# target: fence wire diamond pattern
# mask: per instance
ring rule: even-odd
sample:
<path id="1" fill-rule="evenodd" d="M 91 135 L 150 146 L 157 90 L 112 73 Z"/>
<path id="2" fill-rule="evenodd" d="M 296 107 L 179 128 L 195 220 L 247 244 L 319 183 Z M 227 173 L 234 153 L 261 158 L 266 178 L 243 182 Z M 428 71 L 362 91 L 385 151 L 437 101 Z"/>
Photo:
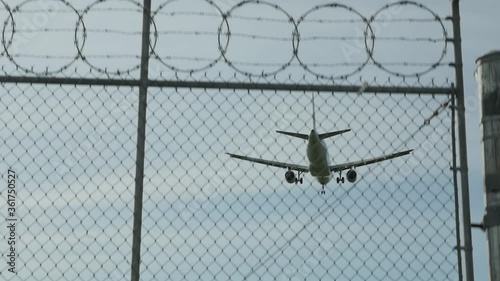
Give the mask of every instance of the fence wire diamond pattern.
<path id="1" fill-rule="evenodd" d="M 136 78 L 140 68 L 139 29 L 143 6 L 139 1 L 22 1 L 10 4 L 0 0 L 3 23 L 0 114 L 3 125 L 0 129 L 0 171 L 16 170 L 17 182 L 16 274 L 10 275 L 5 262 L 0 263 L 0 274 L 14 280 L 130 280 L 131 273 L 139 98 L 140 88 L 147 84 L 147 112 L 140 271 L 142 280 L 457 280 L 460 258 L 457 254 L 457 224 L 452 164 L 453 108 L 449 108 L 454 87 L 447 78 L 449 59 L 446 18 L 417 2 L 401 1 L 367 11 L 324 1 L 306 9 L 263 1 L 196 1 L 200 6 L 183 6 L 184 1 L 163 1 L 152 8 L 149 80 L 144 84 Z M 276 130 L 307 133 L 313 128 L 311 95 L 315 95 L 317 128 L 320 133 L 351 128 L 350 132 L 326 140 L 332 165 L 413 149 L 413 154 L 356 169 L 359 177 L 355 183 L 337 184 L 334 180 L 326 186 L 326 194 L 320 194 L 321 185 L 306 173 L 303 184 L 287 184 L 284 175 L 286 170 L 233 159 L 227 152 L 307 166 L 306 141 L 277 134 Z M 420 57 L 396 56 L 385 62 L 392 43 L 432 46 L 436 60 L 416 62 Z M 36 14 L 39 2 L 47 15 L 60 14 L 66 26 L 40 26 L 34 29 L 19 24 L 24 16 Z M 76 47 L 44 46 L 34 50 L 16 41 L 37 32 L 53 41 L 69 34 Z M 348 56 L 332 56 L 317 46 L 327 44 L 363 46 L 350 62 Z M 426 34 L 397 34 L 405 24 L 423 24 Z M 100 26 L 101 14 L 127 14 L 128 23 L 110 21 Z M 345 31 L 334 36 L 326 31 L 337 25 L 349 25 L 351 29 L 361 31 L 350 37 Z M 321 18 L 341 11 L 350 17 L 325 21 Z M 176 22 L 197 17 L 203 24 L 193 20 L 189 30 Z M 278 62 L 260 58 L 264 48 L 272 58 L 286 60 Z M 95 42 L 113 42 L 107 50 Z M 166 38 L 172 39 L 179 44 L 171 49 Z M 328 91 L 336 86 L 350 90 Z M 0 203 L 2 215 L 7 205 Z"/>

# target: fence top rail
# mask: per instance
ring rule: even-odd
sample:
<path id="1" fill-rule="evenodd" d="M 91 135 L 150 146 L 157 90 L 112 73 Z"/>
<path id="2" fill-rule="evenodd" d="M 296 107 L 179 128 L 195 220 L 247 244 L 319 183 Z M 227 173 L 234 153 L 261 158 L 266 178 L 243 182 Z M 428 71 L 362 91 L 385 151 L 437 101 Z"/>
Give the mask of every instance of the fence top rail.
<path id="1" fill-rule="evenodd" d="M 449 87 L 397 86 L 344 85 L 333 84 L 328 85 L 297 83 L 265 83 L 243 82 L 222 82 L 200 81 L 159 80 L 158 80 L 148 80 L 148 87 L 184 88 L 203 89 L 251 90 L 288 91 L 328 92 L 335 92 L 358 93 L 362 91 L 364 93 L 380 93 L 403 94 L 452 94 L 455 90 L 453 86 Z M 138 87 L 143 85 L 140 80 L 130 79 L 106 79 L 84 78 L 73 78 L 39 77 L 6 76 L 0 76 L 0 83 L 45 84 L 70 85 L 101 86 L 121 86 Z"/>

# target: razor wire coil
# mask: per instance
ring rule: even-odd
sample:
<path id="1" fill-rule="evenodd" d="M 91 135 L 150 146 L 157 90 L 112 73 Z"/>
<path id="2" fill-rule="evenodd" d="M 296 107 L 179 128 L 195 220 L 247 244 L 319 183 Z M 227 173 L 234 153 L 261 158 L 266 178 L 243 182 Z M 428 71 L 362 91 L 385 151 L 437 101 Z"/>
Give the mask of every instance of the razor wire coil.
<path id="1" fill-rule="evenodd" d="M 343 79 L 359 73 L 368 65 L 373 65 L 391 75 L 401 77 L 419 77 L 432 71 L 442 65 L 447 51 L 448 38 L 446 28 L 442 18 L 424 5 L 411 1 L 395 2 L 384 6 L 370 16 L 365 16 L 352 7 L 338 3 L 332 3 L 315 6 L 300 16 L 294 17 L 279 5 L 255 0 L 238 2 L 232 7 L 225 11 L 214 2 L 209 0 L 200 0 L 215 9 L 219 13 L 188 11 L 168 11 L 169 6 L 177 1 L 170 0 L 164 2 L 151 12 L 152 31 L 150 55 L 172 71 L 189 73 L 205 71 L 219 64 L 223 64 L 238 73 L 246 76 L 257 77 L 273 76 L 286 70 L 297 62 L 303 70 L 322 79 L 333 80 Z M 23 13 L 37 13 L 36 9 L 24 9 L 25 5 L 31 4 L 33 0 L 27 0 L 12 8 L 5 1 L 1 1 L 8 15 L 3 22 L 2 35 L 3 50 L 1 56 L 5 55 L 16 68 L 35 75 L 53 75 L 62 74 L 79 61 L 97 72 L 111 76 L 138 70 L 138 62 L 128 68 L 101 67 L 94 64 L 91 59 L 95 54 L 87 54 L 85 47 L 89 34 L 102 33 L 129 36 L 138 36 L 142 32 L 111 29 L 86 28 L 86 16 L 91 12 L 121 12 L 142 13 L 142 5 L 136 0 L 113 0 L 97 1 L 84 8 L 76 8 L 72 3 L 62 0 L 52 0 L 63 5 L 66 9 L 48 9 L 47 12 L 73 14 L 77 18 L 75 28 L 37 28 L 25 29 L 17 27 L 16 18 Z M 73 34 L 75 53 L 66 63 L 57 68 L 44 66 L 31 67 L 20 63 L 19 59 L 30 54 L 12 52 L 12 42 L 18 40 L 17 36 L 30 33 L 54 33 Z M 301 43 L 319 40 L 334 42 L 363 41 L 365 46 L 366 60 L 352 67 L 350 71 L 329 75 L 316 70 L 318 65 L 304 60 Z M 244 69 L 241 61 L 230 56 L 231 43 L 236 38 L 247 38 L 252 40 L 289 42 L 291 49 L 290 57 L 276 68 L 256 72 Z M 387 62 L 377 59 L 377 43 L 382 41 L 407 42 L 424 42 L 441 45 L 442 49 L 438 58 L 433 62 L 420 63 L 421 70 L 411 73 L 404 73 L 391 68 L 396 62 Z M 184 68 L 173 64 L 173 56 L 181 61 L 185 58 L 192 58 L 197 56 L 186 56 L 164 55 L 156 46 L 160 37 L 172 35 L 193 36 L 195 37 L 204 36 L 216 37 L 219 53 L 206 63 L 194 68 Z M 406 22 L 410 23 L 435 22 L 443 37 L 381 36 L 374 35 L 373 24 L 389 22 Z M 219 18 L 221 22 L 216 30 L 159 30 L 155 20 L 159 16 L 174 18 L 181 16 L 206 17 Z M 364 36 L 305 36 L 300 33 L 300 26 L 307 23 L 327 24 L 360 23 L 365 25 Z M 290 36 L 278 36 L 255 34 L 243 32 L 232 32 L 232 20 L 242 20 L 252 22 L 265 22 L 290 24 Z M 429 14 L 430 18 L 397 18 L 391 19 L 377 18 L 383 13 L 398 6 L 410 6 Z M 248 4 L 268 8 L 284 15 L 284 18 L 276 18 L 238 15 L 238 10 L 246 7 Z M 351 19 L 322 19 L 308 18 L 308 15 L 329 9 L 346 11 L 355 17 Z M 128 3 L 136 8 L 99 7 L 113 1 Z M 409 66 L 414 65 L 410 62 L 397 62 Z M 261 68 L 270 68 L 270 66 L 262 63 Z M 140 54 L 126 54 L 131 58 Z"/>

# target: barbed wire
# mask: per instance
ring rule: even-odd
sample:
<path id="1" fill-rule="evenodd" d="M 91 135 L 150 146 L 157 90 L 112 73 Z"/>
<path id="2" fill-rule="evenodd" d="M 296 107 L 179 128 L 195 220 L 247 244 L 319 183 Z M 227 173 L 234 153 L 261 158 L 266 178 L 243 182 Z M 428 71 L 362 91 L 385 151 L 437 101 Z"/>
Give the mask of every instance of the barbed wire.
<path id="1" fill-rule="evenodd" d="M 238 2 L 226 11 L 222 10 L 213 0 L 199 0 L 213 8 L 217 12 L 179 11 L 164 11 L 173 1 L 167 1 L 159 5 L 155 10 L 151 11 L 152 33 L 150 53 L 151 57 L 175 72 L 184 72 L 188 73 L 204 71 L 218 65 L 224 65 L 236 72 L 247 76 L 258 77 L 272 76 L 298 64 L 303 70 L 323 79 L 332 80 L 342 79 L 361 72 L 368 65 L 373 65 L 393 76 L 406 77 L 419 77 L 449 63 L 443 63 L 446 53 L 449 40 L 444 23 L 446 19 L 441 17 L 424 5 L 411 1 L 395 2 L 384 6 L 370 16 L 366 16 L 357 10 L 344 4 L 332 3 L 315 6 L 299 17 L 294 17 L 279 5 L 263 1 L 250 0 Z M 88 55 L 85 47 L 90 34 L 114 34 L 126 36 L 141 36 L 141 31 L 122 30 L 115 28 L 88 28 L 87 17 L 90 12 L 123 12 L 142 13 L 142 4 L 134 0 L 120 0 L 134 6 L 133 8 L 119 7 L 99 7 L 110 0 L 97 1 L 84 8 L 77 8 L 69 2 L 64 0 L 59 1 L 64 8 L 49 8 L 45 12 L 75 14 L 75 27 L 46 27 L 22 28 L 15 22 L 21 13 L 30 14 L 40 12 L 40 10 L 24 7 L 29 1 L 24 2 L 12 8 L 3 0 L 0 0 L 3 5 L 3 9 L 8 15 L 4 21 L 2 31 L 2 40 L 3 50 L 1 56 L 5 55 L 14 66 L 24 72 L 39 75 L 55 75 L 62 74 L 73 64 L 80 62 L 105 75 L 115 75 L 138 70 L 138 64 L 127 68 L 100 67 L 90 61 L 89 58 L 138 58 L 136 54 L 116 55 L 112 54 Z M 20 58 L 35 58 L 34 54 L 24 53 L 11 48 L 19 35 L 35 33 L 73 33 L 75 50 L 75 56 L 64 56 L 69 62 L 57 68 L 47 66 L 28 66 L 21 63 Z M 303 49 L 302 43 L 319 40 L 340 43 L 363 42 L 366 60 L 358 63 L 354 62 L 324 63 L 309 62 L 305 57 L 311 55 Z M 267 62 L 243 61 L 232 56 L 233 41 L 238 38 L 255 41 L 290 43 L 290 57 L 280 64 L 271 64 Z M 207 36 L 217 38 L 219 54 L 209 59 L 186 55 L 181 56 L 161 54 L 156 45 L 161 36 L 175 36 L 194 37 Z M 377 55 L 377 42 L 427 43 L 442 46 L 436 61 L 428 62 L 383 62 Z M 400 23 L 398 22 L 419 23 L 426 22 L 435 24 L 442 37 L 408 36 L 379 36 L 372 26 L 377 23 Z M 217 30 L 159 30 L 156 22 L 161 15 L 173 18 L 180 16 L 209 17 L 221 19 Z M 301 34 L 302 25 L 307 23 L 324 24 L 364 24 L 363 36 L 309 35 Z M 233 25 L 234 20 L 258 22 L 282 23 L 289 25 L 289 34 L 270 35 L 247 32 L 235 32 Z M 407 17 L 383 18 L 378 16 L 397 6 L 410 6 L 430 15 L 428 17 Z M 239 10 L 250 4 L 271 10 L 283 15 L 282 17 L 256 16 L 239 15 Z M 327 11 L 331 9 L 344 11 L 354 17 L 349 19 L 339 19 L 315 18 L 310 15 L 319 11 Z M 182 58 L 188 61 L 205 62 L 196 67 L 181 67 L 172 62 Z M 409 73 L 391 69 L 390 66 L 419 67 L 419 70 Z M 326 67 L 337 66 L 350 67 L 350 70 L 327 70 L 335 73 L 314 69 L 322 66 Z M 54 58 L 48 55 L 41 55 L 37 58 Z M 248 70 L 241 66 L 251 66 L 256 69 Z M 60 60 L 64 57 L 57 56 Z M 38 71 L 34 68 L 45 70 Z"/>

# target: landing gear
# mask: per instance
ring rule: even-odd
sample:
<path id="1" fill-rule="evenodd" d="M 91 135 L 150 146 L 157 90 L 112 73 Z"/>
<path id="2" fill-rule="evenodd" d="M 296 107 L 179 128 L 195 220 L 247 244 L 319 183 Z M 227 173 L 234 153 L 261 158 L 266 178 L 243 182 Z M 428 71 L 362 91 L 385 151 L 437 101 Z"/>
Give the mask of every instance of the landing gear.
<path id="1" fill-rule="evenodd" d="M 343 183 L 345 182 L 345 178 L 343 177 L 342 176 L 342 171 L 339 172 L 339 177 L 337 177 L 337 180 L 336 178 L 338 185 L 339 183 Z"/>
<path id="2" fill-rule="evenodd" d="M 325 186 L 323 185 L 322 185 L 322 189 L 320 193 L 321 194 L 323 195 L 326 194 L 325 189 L 324 191 Z"/>
<path id="3" fill-rule="evenodd" d="M 303 184 L 303 178 L 302 176 L 303 172 L 299 171 L 297 173 L 297 178 L 295 180 L 295 184 L 299 184 L 297 183 Z"/>

